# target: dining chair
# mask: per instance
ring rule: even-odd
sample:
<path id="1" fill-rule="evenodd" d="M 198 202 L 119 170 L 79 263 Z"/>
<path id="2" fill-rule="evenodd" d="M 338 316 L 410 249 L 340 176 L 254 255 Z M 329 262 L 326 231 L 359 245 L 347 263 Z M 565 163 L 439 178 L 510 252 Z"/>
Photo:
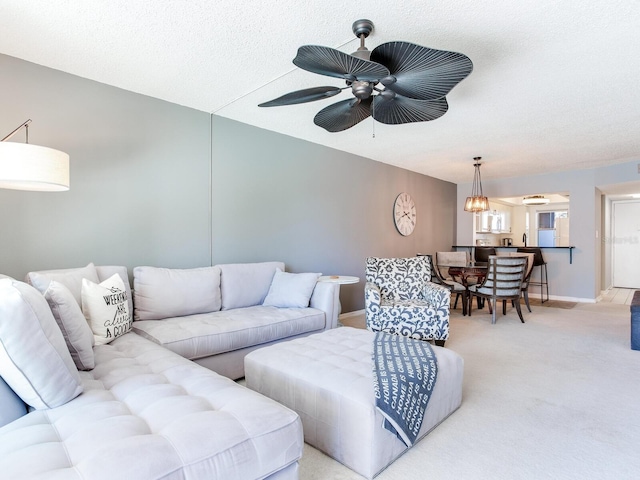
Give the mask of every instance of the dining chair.
<path id="1" fill-rule="evenodd" d="M 496 324 L 497 301 L 503 301 L 503 314 L 506 314 L 506 300 L 513 300 L 519 317 L 522 323 L 524 323 L 519 300 L 521 295 L 521 290 L 526 268 L 527 259 L 523 257 L 499 256 L 490 256 L 487 274 L 483 282 L 477 285 L 473 285 L 469 287 L 469 300 L 468 311 L 471 316 L 474 296 L 488 300 L 489 307 L 492 317 L 492 324 Z"/>
<path id="2" fill-rule="evenodd" d="M 453 307 L 453 310 L 457 308 L 459 298 L 462 297 L 462 304 L 463 316 L 466 315 L 467 305 L 467 290 L 464 285 L 450 278 L 448 279 L 442 277 L 439 269 L 434 265 L 432 255 L 428 254 L 419 254 L 416 256 L 423 256 L 427 257 L 431 270 L 432 275 L 431 280 L 434 283 L 442 285 L 456 295 Z"/>

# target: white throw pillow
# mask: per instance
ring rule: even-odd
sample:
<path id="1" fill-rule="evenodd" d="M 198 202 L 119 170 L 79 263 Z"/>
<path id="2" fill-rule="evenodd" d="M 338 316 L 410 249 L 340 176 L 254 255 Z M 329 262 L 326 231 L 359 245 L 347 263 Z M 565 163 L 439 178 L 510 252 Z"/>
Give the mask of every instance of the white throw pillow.
<path id="1" fill-rule="evenodd" d="M 79 305 L 81 305 L 81 298 L 82 280 L 86 278 L 91 281 L 97 283 L 100 281 L 95 267 L 93 263 L 89 263 L 86 267 L 66 269 L 31 272 L 27 273 L 27 283 L 32 285 L 44 295 L 51 281 L 54 280 L 66 286 L 73 295 Z"/>
<path id="2" fill-rule="evenodd" d="M 322 273 L 288 273 L 278 269 L 275 273 L 268 293 L 263 303 L 266 306 L 272 306 L 284 308 L 305 308 L 309 306 L 310 299 L 318 279 Z"/>
<path id="3" fill-rule="evenodd" d="M 99 284 L 86 279 L 82 283 L 82 310 L 93 332 L 95 345 L 103 345 L 130 331 L 132 323 L 129 307 L 128 297 L 123 280 L 117 273 Z"/>
<path id="4" fill-rule="evenodd" d="M 167 318 L 219 311 L 221 307 L 220 278 L 220 267 L 207 267 L 187 269 L 173 269 L 144 266 L 134 268 L 134 320 L 157 320 Z"/>
<path id="5" fill-rule="evenodd" d="M 93 349 L 94 339 L 93 334 L 81 309 L 74 297 L 67 287 L 53 279 L 50 284 L 44 295 L 47 301 L 55 319 L 65 339 L 68 349 L 77 368 L 81 370 L 90 370 L 94 368 L 95 364 Z"/>
<path id="6" fill-rule="evenodd" d="M 0 282 L 0 375 L 12 389 L 27 404 L 37 409 L 53 408 L 65 404 L 82 392 L 80 377 L 68 350 L 61 332 L 44 297 L 33 287 L 25 283 L 3 278 Z"/>

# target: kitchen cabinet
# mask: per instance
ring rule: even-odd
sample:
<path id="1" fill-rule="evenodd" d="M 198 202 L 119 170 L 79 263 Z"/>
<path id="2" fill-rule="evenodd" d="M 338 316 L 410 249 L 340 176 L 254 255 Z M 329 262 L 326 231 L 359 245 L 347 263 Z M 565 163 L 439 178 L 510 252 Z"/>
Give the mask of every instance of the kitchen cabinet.
<path id="1" fill-rule="evenodd" d="M 511 233 L 511 207 L 497 203 L 489 202 L 490 210 L 475 214 L 475 231 L 478 233 Z"/>

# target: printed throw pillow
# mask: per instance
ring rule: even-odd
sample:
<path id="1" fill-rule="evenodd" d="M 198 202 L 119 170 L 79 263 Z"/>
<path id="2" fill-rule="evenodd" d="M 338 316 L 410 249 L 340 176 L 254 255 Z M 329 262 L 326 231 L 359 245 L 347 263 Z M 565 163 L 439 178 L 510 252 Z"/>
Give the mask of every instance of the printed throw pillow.
<path id="1" fill-rule="evenodd" d="M 284 308 L 305 308 L 309 306 L 310 299 L 318 279 L 322 275 L 319 273 L 299 273 L 297 274 L 284 272 L 278 268 L 273 278 L 271 286 L 265 299 L 262 305 Z"/>
<path id="2" fill-rule="evenodd" d="M 99 284 L 86 279 L 82 280 L 82 310 L 93 332 L 96 345 L 103 345 L 130 331 L 132 324 L 131 313 L 129 309 L 128 297 L 123 280 L 117 273 Z"/>

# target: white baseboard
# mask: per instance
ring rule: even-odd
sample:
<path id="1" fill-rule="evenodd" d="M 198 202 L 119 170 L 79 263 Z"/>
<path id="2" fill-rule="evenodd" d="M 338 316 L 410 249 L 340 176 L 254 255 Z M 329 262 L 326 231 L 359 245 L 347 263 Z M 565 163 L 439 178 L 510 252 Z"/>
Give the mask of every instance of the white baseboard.
<path id="1" fill-rule="evenodd" d="M 548 300 L 553 300 L 569 302 L 588 303 L 597 303 L 601 297 L 594 298 L 590 298 L 572 297 L 562 296 L 550 295 Z M 529 292 L 529 298 L 539 300 L 542 298 L 538 295 L 533 295 Z M 545 302 L 546 300 L 546 294 L 545 296 Z"/>
<path id="2" fill-rule="evenodd" d="M 339 319 L 347 318 L 356 316 L 360 316 L 365 314 L 365 310 L 363 308 L 362 310 L 354 311 L 340 314 L 339 317 Z"/>

